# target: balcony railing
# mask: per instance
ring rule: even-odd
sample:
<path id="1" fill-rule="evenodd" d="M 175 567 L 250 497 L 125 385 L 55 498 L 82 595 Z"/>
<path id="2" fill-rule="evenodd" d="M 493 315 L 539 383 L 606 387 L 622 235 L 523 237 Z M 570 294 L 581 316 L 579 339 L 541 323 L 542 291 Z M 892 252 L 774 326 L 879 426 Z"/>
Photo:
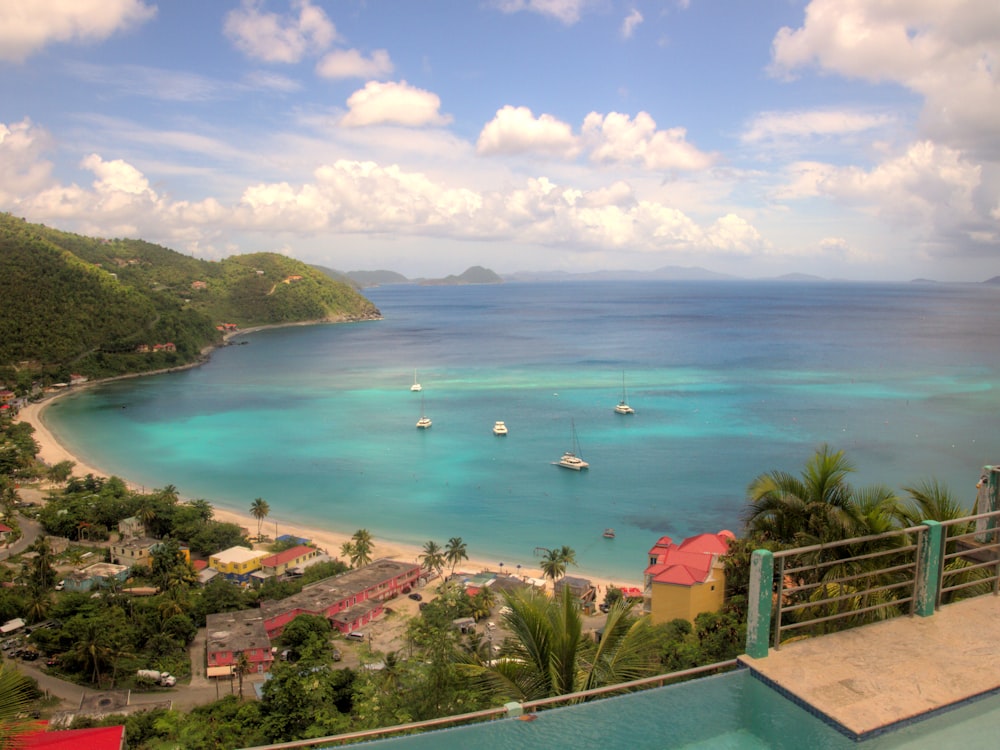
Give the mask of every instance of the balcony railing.
<path id="1" fill-rule="evenodd" d="M 750 609 L 747 632 L 747 654 L 755 658 L 765 657 L 770 644 L 776 649 L 789 638 L 802 633 L 817 634 L 899 616 L 930 616 L 939 605 L 956 599 L 988 593 L 1000 594 L 1000 510 L 943 522 L 927 521 L 920 525 L 876 535 L 775 552 L 756 550 L 751 558 Z"/>

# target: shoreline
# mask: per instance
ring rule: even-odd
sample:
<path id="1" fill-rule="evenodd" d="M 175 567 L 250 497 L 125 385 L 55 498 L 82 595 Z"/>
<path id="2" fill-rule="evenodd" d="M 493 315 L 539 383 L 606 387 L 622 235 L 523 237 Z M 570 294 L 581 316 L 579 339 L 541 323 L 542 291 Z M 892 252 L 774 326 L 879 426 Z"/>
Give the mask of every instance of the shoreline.
<path id="1" fill-rule="evenodd" d="M 31 424 L 35 431 L 33 436 L 39 446 L 38 457 L 50 466 L 65 460 L 74 462 L 73 476 L 92 474 L 96 477 L 110 478 L 111 474 L 81 460 L 68 449 L 49 428 L 44 419 L 44 413 L 48 406 L 80 386 L 74 387 L 27 405 L 21 409 L 15 419 Z M 270 515 L 264 519 L 261 527 L 263 532 L 272 524 L 282 533 L 307 539 L 316 546 L 325 550 L 331 558 L 338 558 L 343 544 L 351 539 L 353 531 L 345 532 L 331 528 L 306 525 Z M 377 532 L 373 532 L 373 559 L 386 558 L 418 562 L 423 551 L 422 547 L 379 537 Z M 584 568 L 570 567 L 564 575 L 589 579 L 598 590 L 597 602 L 603 601 L 603 595 L 609 587 L 634 587 L 642 589 L 641 577 L 638 581 L 627 581 Z M 244 512 L 218 506 L 213 500 L 207 499 L 212 506 L 214 520 L 234 523 L 247 529 L 251 535 L 255 531 L 257 522 L 248 511 Z M 469 572 L 496 571 L 497 564 L 488 562 L 484 558 L 470 555 L 469 559 L 457 565 L 455 569 Z M 541 568 L 522 565 L 516 572 L 516 576 L 543 579 Z M 196 363 L 179 368 L 172 368 L 166 372 L 197 366 L 207 360 L 203 359 Z M 108 382 L 111 378 L 84 384 L 84 388 Z M 125 477 L 119 477 L 135 492 L 138 487 Z M 138 377 L 148 374 L 161 374 L 166 371 L 128 375 L 119 377 Z M 513 573 L 514 566 L 505 566 L 500 572 Z M 238 332 L 234 335 L 253 332 L 260 328 Z M 546 590 L 552 587 L 546 581 Z M 181 496 L 182 501 L 191 499 Z"/>

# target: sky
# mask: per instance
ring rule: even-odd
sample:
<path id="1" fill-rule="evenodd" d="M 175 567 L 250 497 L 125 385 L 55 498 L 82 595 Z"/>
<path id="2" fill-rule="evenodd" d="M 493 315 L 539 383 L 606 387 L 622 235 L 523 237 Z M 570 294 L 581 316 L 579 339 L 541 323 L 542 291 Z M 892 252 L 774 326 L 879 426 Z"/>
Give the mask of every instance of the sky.
<path id="1" fill-rule="evenodd" d="M 142 238 L 209 261 L 247 252 L 273 251 L 341 271 L 389 269 L 413 278 L 457 274 L 476 264 L 504 274 L 526 271 L 654 270 L 667 266 L 698 267 L 752 279 L 799 272 L 836 279 L 982 281 L 1000 274 L 1000 2 L 993 0 L 191 0 L 0 0 L 0 211 L 71 232 L 110 238 Z"/>

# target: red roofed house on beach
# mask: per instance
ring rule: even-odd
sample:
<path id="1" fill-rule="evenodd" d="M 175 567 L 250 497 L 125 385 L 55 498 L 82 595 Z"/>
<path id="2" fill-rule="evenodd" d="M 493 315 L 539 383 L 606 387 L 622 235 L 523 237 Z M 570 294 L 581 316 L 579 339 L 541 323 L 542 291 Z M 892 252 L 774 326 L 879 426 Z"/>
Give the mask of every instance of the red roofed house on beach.
<path id="1" fill-rule="evenodd" d="M 645 571 L 645 607 L 654 623 L 664 623 L 680 618 L 693 622 L 699 613 L 718 611 L 724 602 L 725 590 L 725 576 L 722 558 L 728 551 L 728 542 L 736 537 L 732 532 L 724 530 L 716 534 L 706 533 L 687 538 L 678 545 L 667 536 L 661 537 L 649 552 L 649 564 Z"/>

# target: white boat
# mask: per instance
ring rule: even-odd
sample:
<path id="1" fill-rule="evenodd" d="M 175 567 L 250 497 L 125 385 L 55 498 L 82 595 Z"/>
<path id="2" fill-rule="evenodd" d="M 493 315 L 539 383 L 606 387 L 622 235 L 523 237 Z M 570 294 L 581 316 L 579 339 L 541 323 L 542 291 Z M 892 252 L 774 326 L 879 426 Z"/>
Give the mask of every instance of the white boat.
<path id="1" fill-rule="evenodd" d="M 410 388 L 411 391 L 415 392 L 423 390 L 421 384 L 417 381 L 417 377 L 416 370 L 414 370 L 414 381 Z"/>
<path id="2" fill-rule="evenodd" d="M 554 465 L 573 470 L 578 471 L 589 468 L 589 464 L 579 457 L 579 447 L 575 429 L 575 422 L 573 425 L 573 450 L 565 452 L 563 455 Z"/>
<path id="3" fill-rule="evenodd" d="M 620 401 L 614 408 L 615 413 L 627 415 L 634 414 L 635 412 L 633 408 L 627 403 L 627 396 L 625 384 L 625 376 L 623 371 L 622 380 L 622 396 Z"/>
<path id="4" fill-rule="evenodd" d="M 606 528 L 603 533 L 603 537 L 611 539 L 615 538 L 615 532 L 613 528 Z"/>
<path id="5" fill-rule="evenodd" d="M 416 427 L 420 429 L 426 429 L 431 427 L 432 421 L 425 415 L 424 410 L 424 402 L 422 396 L 421 403 L 421 416 L 416 423 Z"/>
<path id="6" fill-rule="evenodd" d="M 493 427 L 493 434 L 499 436 L 504 436 L 508 435 L 508 429 L 503 421 L 496 421 Z"/>

